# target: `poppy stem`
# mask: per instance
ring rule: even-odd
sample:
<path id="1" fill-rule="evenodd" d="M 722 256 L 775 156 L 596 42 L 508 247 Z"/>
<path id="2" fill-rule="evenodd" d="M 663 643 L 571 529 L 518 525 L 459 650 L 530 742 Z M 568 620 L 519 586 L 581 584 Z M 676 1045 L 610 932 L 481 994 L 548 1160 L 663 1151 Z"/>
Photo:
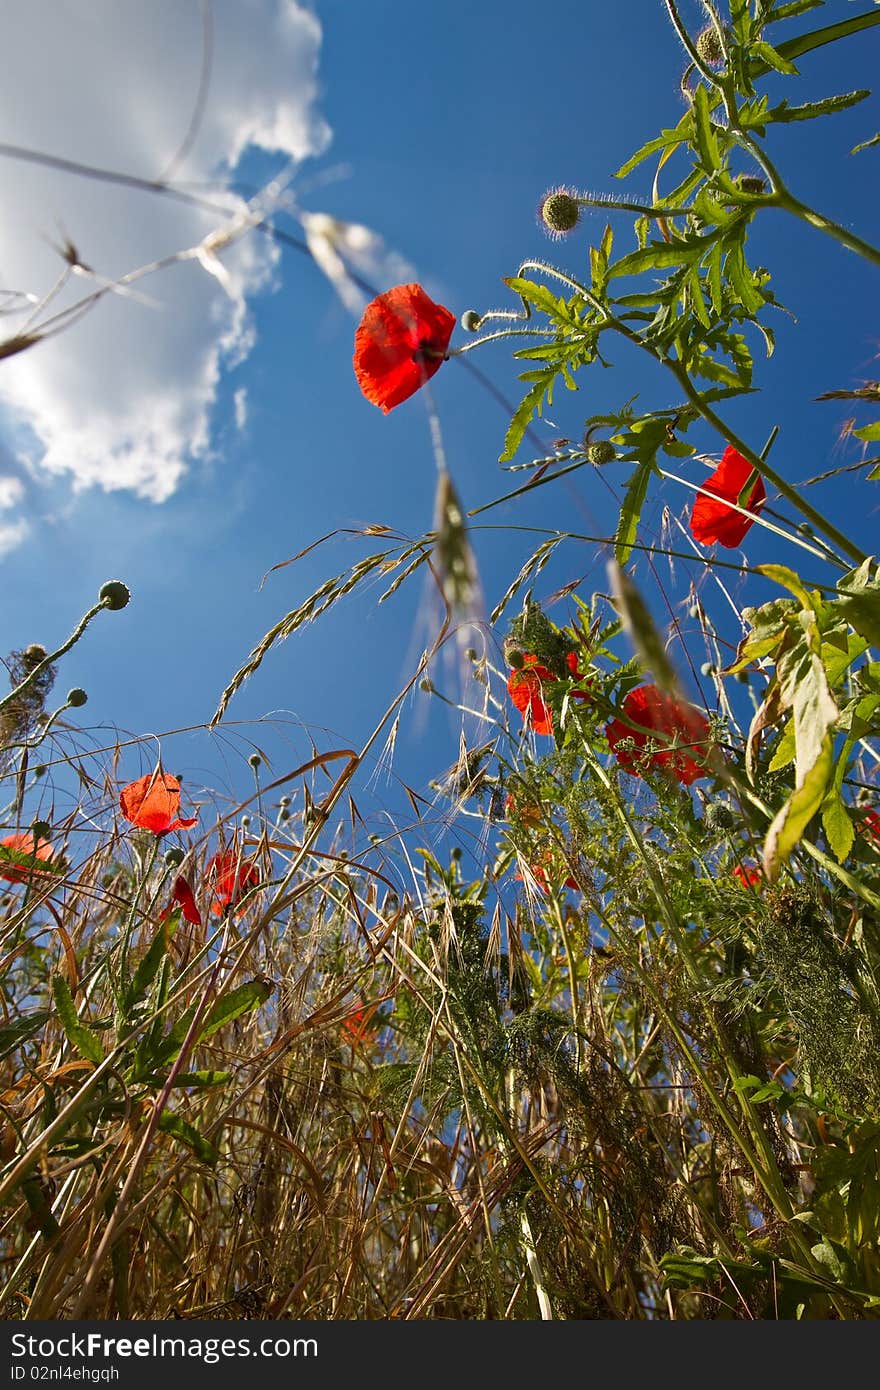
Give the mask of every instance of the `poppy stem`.
<path id="1" fill-rule="evenodd" d="M 87 612 L 65 642 L 57 649 L 48 655 L 31 669 L 26 677 L 7 694 L 0 699 L 0 712 L 12 702 L 21 698 L 57 660 L 67 653 L 76 644 L 93 618 L 108 605 L 105 600 L 101 600 Z"/>

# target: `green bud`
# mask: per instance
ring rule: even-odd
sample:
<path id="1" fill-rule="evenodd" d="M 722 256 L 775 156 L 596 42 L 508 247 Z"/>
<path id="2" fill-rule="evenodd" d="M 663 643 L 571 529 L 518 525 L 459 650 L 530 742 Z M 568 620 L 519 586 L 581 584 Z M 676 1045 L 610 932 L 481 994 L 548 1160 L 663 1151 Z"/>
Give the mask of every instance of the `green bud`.
<path id="1" fill-rule="evenodd" d="M 66 699 L 67 705 L 73 708 L 79 708 L 86 704 L 88 699 L 87 693 L 81 688 L 73 688 L 68 693 Z"/>
<path id="2" fill-rule="evenodd" d="M 261 765 L 262 759 L 260 755 L 255 752 L 248 759 L 249 765 L 255 770 Z"/>
<path id="3" fill-rule="evenodd" d="M 460 326 L 466 331 L 471 332 L 475 332 L 479 330 L 481 323 L 481 316 L 473 309 L 465 310 L 460 319 Z"/>
<path id="4" fill-rule="evenodd" d="M 99 591 L 99 599 L 110 611 L 117 611 L 123 609 L 130 602 L 130 591 L 125 584 L 117 580 L 112 580 L 104 583 Z"/>
<path id="5" fill-rule="evenodd" d="M 710 24 L 699 33 L 696 39 L 696 50 L 702 61 L 708 66 L 714 66 L 722 63 L 725 57 L 723 48 L 717 31 L 714 25 Z"/>
<path id="6" fill-rule="evenodd" d="M 42 840 L 48 840 L 51 835 L 51 827 L 45 820 L 36 820 L 32 823 L 31 830 L 35 842 Z"/>
<path id="7" fill-rule="evenodd" d="M 611 441 L 601 440 L 588 445 L 586 450 L 588 460 L 592 465 L 601 466 L 607 464 L 617 457 L 616 450 Z"/>
<path id="8" fill-rule="evenodd" d="M 553 237 L 559 238 L 571 232 L 577 225 L 581 215 L 581 207 L 570 188 L 558 187 L 548 191 L 541 200 L 540 209 L 540 218 L 545 230 Z"/>
<path id="9" fill-rule="evenodd" d="M 164 859 L 165 865 L 169 868 L 176 868 L 180 866 L 185 856 L 185 852 L 180 847 L 171 847 L 165 852 Z"/>

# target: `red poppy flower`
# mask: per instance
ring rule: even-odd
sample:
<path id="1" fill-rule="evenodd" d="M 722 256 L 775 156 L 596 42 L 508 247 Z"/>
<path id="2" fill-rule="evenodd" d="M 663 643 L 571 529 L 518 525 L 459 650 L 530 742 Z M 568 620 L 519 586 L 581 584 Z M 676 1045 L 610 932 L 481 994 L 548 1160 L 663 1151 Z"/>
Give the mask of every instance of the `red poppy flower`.
<path id="1" fill-rule="evenodd" d="M 43 861 L 50 861 L 54 854 L 51 846 L 46 840 L 35 840 L 34 836 L 27 832 L 16 832 L 0 839 L 0 845 L 16 854 L 31 856 Z M 26 864 L 16 864 L 4 858 L 0 858 L 0 878 L 13 883 L 26 882 L 33 877 L 44 877 L 39 870 Z"/>
<path id="2" fill-rule="evenodd" d="M 376 1034 L 376 1030 L 369 1026 L 377 1006 L 366 1006 L 361 1003 L 343 1020 L 342 1028 L 349 1036 L 353 1044 L 360 1044 L 374 1041 Z"/>
<path id="3" fill-rule="evenodd" d="M 660 746 L 651 752 L 649 760 L 652 766 L 665 769 L 681 783 L 687 784 L 710 773 L 704 763 L 695 759 L 687 750 L 696 749 L 699 756 L 709 742 L 710 730 L 708 722 L 702 714 L 692 706 L 680 702 L 654 686 L 643 686 L 629 692 L 623 703 L 623 713 L 640 728 L 632 728 L 618 719 L 612 719 L 605 730 L 612 751 L 623 769 L 640 776 L 648 740 L 664 745 L 667 739 L 676 739 L 676 746 Z M 620 747 L 624 740 L 631 741 L 632 747 Z"/>
<path id="4" fill-rule="evenodd" d="M 548 735 L 553 733 L 552 714 L 543 697 L 542 684 L 555 681 L 557 677 L 532 654 L 526 654 L 522 668 L 513 670 L 508 678 L 507 687 L 512 702 L 535 733 Z M 568 652 L 566 660 L 573 678 L 583 679 L 582 673 L 578 669 L 576 652 Z M 571 695 L 579 699 L 589 699 L 589 692 L 581 690 L 572 690 Z"/>
<path id="5" fill-rule="evenodd" d="M 215 915 L 220 915 L 228 908 L 234 908 L 241 897 L 260 882 L 256 861 L 252 859 L 243 859 L 235 849 L 217 852 L 208 862 L 205 871 L 205 877 L 214 894 L 211 905 L 211 912 Z"/>
<path id="6" fill-rule="evenodd" d="M 695 499 L 690 522 L 693 535 L 700 542 L 708 544 L 716 541 L 728 548 L 738 547 L 753 523 L 755 516 L 747 516 L 728 505 L 735 504 L 752 471 L 752 465 L 731 446 L 727 446 L 719 465 L 702 486 L 711 496 L 700 493 Z M 757 514 L 764 505 L 766 494 L 763 478 L 758 476 L 745 504 L 749 510 Z"/>
<path id="7" fill-rule="evenodd" d="M 183 919 L 197 926 L 202 926 L 202 919 L 197 907 L 192 888 L 184 876 L 178 874 L 172 890 L 172 902 L 160 914 L 160 920 L 165 920 L 174 910 L 176 905 L 181 908 Z"/>
<path id="8" fill-rule="evenodd" d="M 376 297 L 366 308 L 355 335 L 354 371 L 359 385 L 365 397 L 386 413 L 410 397 L 436 373 L 445 357 L 456 319 L 449 310 L 433 301 L 416 282 L 395 287 Z"/>
<path id="9" fill-rule="evenodd" d="M 752 888 L 759 889 L 763 883 L 763 877 L 761 872 L 756 866 L 750 865 L 736 865 L 733 870 L 733 876 L 736 877 L 744 888 Z"/>
<path id="10" fill-rule="evenodd" d="M 191 827 L 197 823 L 198 817 L 188 818 L 179 818 L 180 786 L 177 778 L 157 770 L 144 776 L 122 789 L 119 799 L 120 810 L 125 818 L 140 828 L 161 836 L 178 829 Z"/>

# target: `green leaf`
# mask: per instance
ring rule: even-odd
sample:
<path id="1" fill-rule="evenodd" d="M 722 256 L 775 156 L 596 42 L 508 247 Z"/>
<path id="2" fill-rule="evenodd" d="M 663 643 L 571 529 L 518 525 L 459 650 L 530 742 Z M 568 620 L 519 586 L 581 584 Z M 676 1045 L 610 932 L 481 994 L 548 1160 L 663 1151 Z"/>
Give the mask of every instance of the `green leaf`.
<path id="1" fill-rule="evenodd" d="M 850 851 L 855 838 L 855 831 L 846 806 L 839 792 L 835 788 L 826 798 L 822 807 L 822 823 L 829 846 L 838 862 L 843 863 Z"/>
<path id="2" fill-rule="evenodd" d="M 104 1052 L 101 1044 L 96 1035 L 79 1021 L 73 999 L 66 978 L 61 975 L 56 975 L 53 980 L 53 995 L 57 1011 L 66 1035 L 72 1046 L 87 1060 L 98 1066 L 104 1059 Z"/>
<path id="3" fill-rule="evenodd" d="M 871 442 L 880 441 L 880 421 L 875 421 L 868 425 L 854 431 L 855 436 L 866 442 Z"/>
<path id="4" fill-rule="evenodd" d="M 869 89 L 860 89 L 792 107 L 785 100 L 767 112 L 767 120 L 782 123 L 788 123 L 807 120 L 828 115 L 851 108 L 871 95 Z"/>
<path id="5" fill-rule="evenodd" d="M 179 922 L 179 916 L 175 914 L 161 925 L 147 951 L 137 966 L 129 989 L 126 995 L 126 1006 L 129 1010 L 143 997 L 153 980 L 167 951 L 175 929 L 174 924 L 175 916 Z"/>
<path id="6" fill-rule="evenodd" d="M 843 594 L 835 602 L 835 608 L 839 609 L 853 628 L 873 646 L 880 647 L 880 590 L 873 587 L 854 594 Z"/>
<path id="7" fill-rule="evenodd" d="M 783 769 L 794 761 L 796 750 L 794 720 L 790 718 L 776 744 L 767 770 L 773 772 Z"/>
<path id="8" fill-rule="evenodd" d="M 504 449 L 498 461 L 505 462 L 513 459 L 521 443 L 526 430 L 534 414 L 541 413 L 545 396 L 549 404 L 552 402 L 552 384 L 557 374 L 555 367 L 541 373 L 540 377 L 525 395 L 514 415 L 506 433 Z"/>
<path id="9" fill-rule="evenodd" d="M 704 167 L 708 173 L 718 170 L 721 166 L 717 140 L 715 136 L 710 113 L 706 87 L 699 82 L 694 92 L 695 140 Z"/>
<path id="10" fill-rule="evenodd" d="M 210 1167 L 215 1167 L 219 1158 L 219 1152 L 194 1126 L 177 1114 L 165 1110 L 159 1120 L 159 1129 L 176 1138 L 185 1145 L 203 1162 Z"/>
<path id="11" fill-rule="evenodd" d="M 258 1007 L 268 999 L 274 987 L 271 983 L 263 980 L 252 980 L 234 989 L 217 1000 L 208 1012 L 198 1036 L 199 1044 L 223 1026 L 244 1014 Z"/>
<path id="12" fill-rule="evenodd" d="M 756 572 L 786 588 L 799 600 L 803 608 L 812 610 L 814 605 L 812 597 L 803 585 L 798 575 L 786 566 L 774 564 L 769 564 L 754 567 Z"/>
<path id="13" fill-rule="evenodd" d="M 651 139 L 623 164 L 614 176 L 618 178 L 624 178 L 650 156 L 672 146 L 690 141 L 692 134 L 692 116 L 689 110 L 674 129 L 663 129 L 660 136 Z"/>
<path id="14" fill-rule="evenodd" d="M 701 250 L 700 246 L 681 242 L 668 243 L 652 241 L 644 248 L 633 252 L 623 257 L 609 268 L 608 275 L 609 280 L 623 276 L 636 275 L 648 269 L 661 269 L 686 264 L 696 259 Z"/>
<path id="15" fill-rule="evenodd" d="M 834 767 L 832 736 L 829 732 L 821 746 L 819 755 L 805 779 L 774 818 L 765 840 L 762 866 L 769 880 L 774 881 L 778 875 L 780 865 L 788 857 L 799 841 L 808 823 L 821 804 Z"/>
<path id="16" fill-rule="evenodd" d="M 650 462 L 639 464 L 626 483 L 624 498 L 619 517 L 616 535 L 615 556 L 618 564 L 622 566 L 628 562 L 636 538 L 641 511 L 645 501 L 651 476 L 655 469 L 653 457 Z"/>
<path id="17" fill-rule="evenodd" d="M 867 140 L 856 145 L 850 152 L 853 155 L 864 150 L 880 145 L 880 133 L 877 133 L 876 135 Z"/>
<path id="18" fill-rule="evenodd" d="M 43 859 L 34 854 L 12 849 L 6 846 L 0 845 L 0 864 L 8 863 L 19 869 L 25 879 L 30 879 L 32 871 L 34 880 L 45 875 L 63 876 L 66 871 L 64 864 L 53 859 Z"/>
<path id="19" fill-rule="evenodd" d="M 746 262 L 742 242 L 726 237 L 725 242 L 726 254 L 725 265 L 730 284 L 736 292 L 741 303 L 749 315 L 756 313 L 766 302 L 755 277 Z"/>
<path id="20" fill-rule="evenodd" d="M 788 75 L 798 75 L 798 69 L 774 47 L 765 41 L 759 40 L 752 43 L 752 52 L 754 56 L 762 61 L 770 68 L 780 73 Z"/>

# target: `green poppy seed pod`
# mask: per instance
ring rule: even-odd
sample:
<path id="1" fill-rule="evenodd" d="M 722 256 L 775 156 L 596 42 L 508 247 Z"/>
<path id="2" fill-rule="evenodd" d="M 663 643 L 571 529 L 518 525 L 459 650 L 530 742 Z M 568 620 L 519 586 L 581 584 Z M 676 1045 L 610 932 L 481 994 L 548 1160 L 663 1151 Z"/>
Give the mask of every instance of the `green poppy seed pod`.
<path id="1" fill-rule="evenodd" d="M 285 808 L 290 805 L 291 799 L 289 795 L 285 795 L 280 798 L 280 803 L 279 803 L 282 808 Z"/>
<path id="2" fill-rule="evenodd" d="M 33 768 L 33 774 L 34 778 L 42 778 L 46 773 L 47 769 L 45 765 L 39 765 Z"/>
<path id="3" fill-rule="evenodd" d="M 246 814 L 241 817 L 240 825 L 244 830 L 248 829 L 251 823 L 251 817 Z"/>
<path id="4" fill-rule="evenodd" d="M 472 647 L 468 647 L 465 654 L 467 659 L 472 662 L 475 662 L 479 659 L 477 651 Z"/>
<path id="5" fill-rule="evenodd" d="M 692 605 L 689 609 L 689 617 L 694 620 L 698 619 L 700 615 L 700 609 L 698 605 Z"/>
<path id="6" fill-rule="evenodd" d="M 608 440 L 601 440 L 587 445 L 587 458 L 590 463 L 597 466 L 602 466 L 614 460 L 617 456 L 615 447 Z"/>
<path id="7" fill-rule="evenodd" d="M 249 764 L 255 771 L 261 764 L 262 760 L 260 755 L 255 752 L 248 759 Z"/>
<path id="8" fill-rule="evenodd" d="M 37 820 L 32 823 L 31 830 L 35 842 L 42 840 L 49 840 L 51 833 L 51 827 L 45 820 Z"/>
<path id="9" fill-rule="evenodd" d="M 423 692 L 432 693 L 435 687 L 430 679 L 426 678 L 419 682 L 419 687 Z"/>
<path id="10" fill-rule="evenodd" d="M 709 662 L 704 662 L 700 668 L 701 674 L 706 677 L 712 676 L 715 672 L 715 668 L 713 664 Z"/>
<path id="11" fill-rule="evenodd" d="M 164 863 L 169 869 L 179 867 L 185 856 L 184 851 L 178 847 L 171 847 L 166 852 L 164 856 Z"/>
<path id="12" fill-rule="evenodd" d="M 88 697 L 86 691 L 81 688 L 73 688 L 68 693 L 66 699 L 67 705 L 73 708 L 77 708 L 81 707 L 87 703 Z"/>
<path id="13" fill-rule="evenodd" d="M 451 849 L 451 857 L 453 861 L 457 862 L 461 860 L 462 855 L 462 851 L 460 847 L 456 846 Z"/>
<path id="14" fill-rule="evenodd" d="M 706 65 L 711 66 L 723 63 L 725 54 L 718 33 L 714 25 L 710 24 L 703 29 L 696 37 L 696 49 L 699 56 Z"/>
<path id="15" fill-rule="evenodd" d="M 280 812 L 279 819 L 281 822 L 285 822 L 289 820 L 291 813 L 287 807 L 283 807 Z"/>
<path id="16" fill-rule="evenodd" d="M 540 218 L 545 230 L 551 235 L 558 238 L 570 233 L 578 224 L 581 214 L 581 206 L 571 190 L 562 187 L 549 190 L 540 201 Z"/>
<path id="17" fill-rule="evenodd" d="M 117 580 L 112 580 L 104 583 L 99 591 L 99 599 L 110 611 L 117 611 L 123 609 L 130 602 L 130 591 L 125 584 Z"/>
<path id="18" fill-rule="evenodd" d="M 460 326 L 466 331 L 471 332 L 475 332 L 479 330 L 481 322 L 481 316 L 473 309 L 465 310 L 460 319 Z"/>

